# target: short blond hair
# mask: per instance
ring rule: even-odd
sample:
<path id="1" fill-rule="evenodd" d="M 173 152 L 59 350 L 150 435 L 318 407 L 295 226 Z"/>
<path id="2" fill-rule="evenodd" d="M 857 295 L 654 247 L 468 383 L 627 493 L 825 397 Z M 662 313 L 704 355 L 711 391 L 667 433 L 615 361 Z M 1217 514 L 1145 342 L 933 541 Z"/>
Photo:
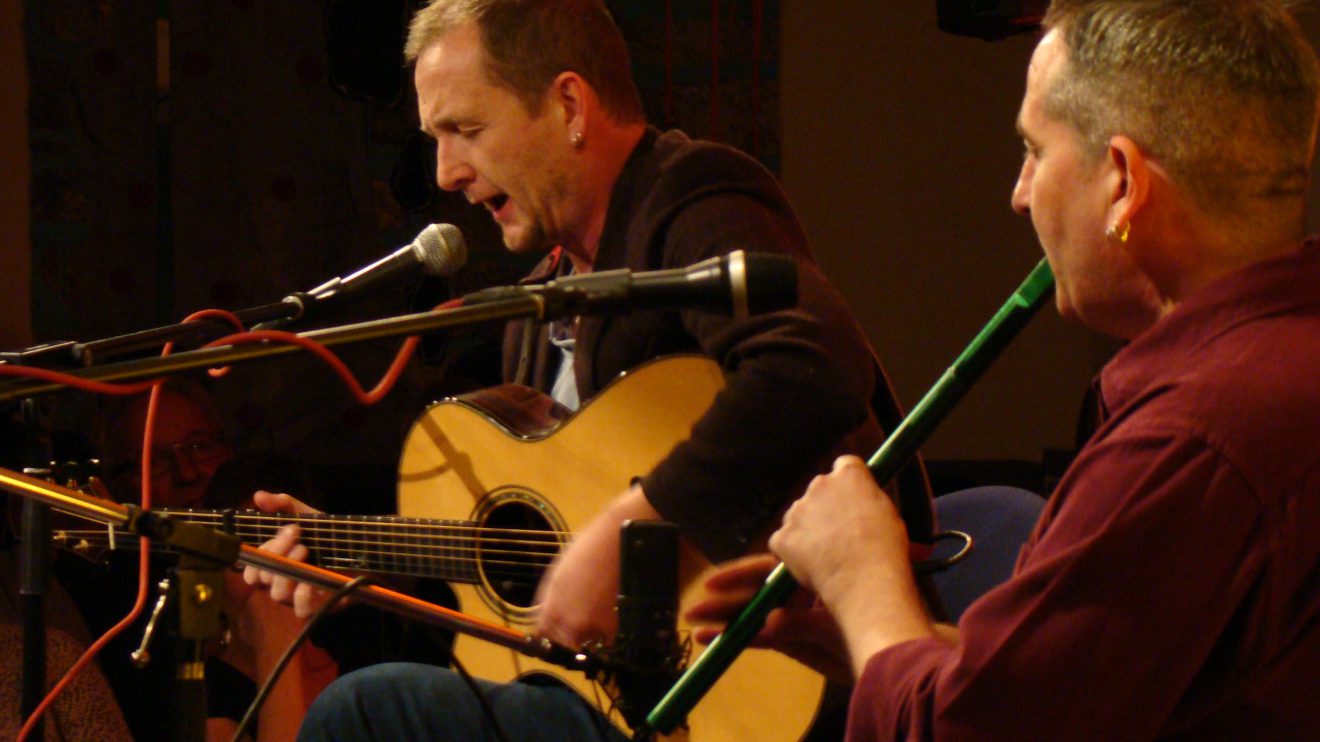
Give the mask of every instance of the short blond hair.
<path id="1" fill-rule="evenodd" d="M 484 46 L 488 74 L 492 81 L 512 91 L 530 113 L 538 113 L 551 83 L 561 72 L 576 72 L 595 90 L 609 116 L 623 122 L 644 121 L 644 111 L 633 79 L 625 41 L 601 0 L 434 0 L 416 14 L 411 22 L 404 52 L 405 60 L 410 64 L 439 39 L 461 25 L 475 22 Z"/>

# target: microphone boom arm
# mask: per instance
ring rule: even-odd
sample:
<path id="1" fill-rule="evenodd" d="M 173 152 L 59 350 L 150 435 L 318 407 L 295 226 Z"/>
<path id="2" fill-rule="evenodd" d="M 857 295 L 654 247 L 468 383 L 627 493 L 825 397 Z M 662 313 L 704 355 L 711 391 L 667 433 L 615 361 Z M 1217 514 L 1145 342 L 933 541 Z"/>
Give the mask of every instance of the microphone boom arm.
<path id="1" fill-rule="evenodd" d="M 412 335 L 488 322 L 531 317 L 552 320 L 565 310 L 559 297 L 520 294 L 482 305 L 413 314 L 305 332 L 298 335 L 330 347 L 372 340 Z M 240 345 L 226 345 L 178 353 L 167 356 L 133 360 L 71 371 L 69 375 L 88 380 L 120 383 L 144 380 L 195 369 L 220 367 L 243 361 L 301 352 L 301 348 L 292 344 L 256 343 Z M 0 402 L 37 396 L 63 390 L 65 385 L 55 382 L 22 380 L 0 387 Z"/>

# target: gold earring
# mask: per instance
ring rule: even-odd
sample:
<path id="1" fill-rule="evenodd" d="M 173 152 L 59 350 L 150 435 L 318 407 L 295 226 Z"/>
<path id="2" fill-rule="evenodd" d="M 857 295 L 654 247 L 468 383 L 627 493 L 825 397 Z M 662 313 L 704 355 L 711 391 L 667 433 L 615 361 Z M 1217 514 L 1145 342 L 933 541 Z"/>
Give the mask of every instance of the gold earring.
<path id="1" fill-rule="evenodd" d="M 580 130 L 572 134 L 570 138 L 570 144 L 576 149 L 581 149 L 585 143 L 585 139 L 583 134 Z"/>
<path id="2" fill-rule="evenodd" d="M 1111 225 L 1106 231 L 1106 236 L 1119 242 L 1124 244 L 1128 241 L 1130 233 L 1130 222 L 1124 222 L 1120 225 Z"/>

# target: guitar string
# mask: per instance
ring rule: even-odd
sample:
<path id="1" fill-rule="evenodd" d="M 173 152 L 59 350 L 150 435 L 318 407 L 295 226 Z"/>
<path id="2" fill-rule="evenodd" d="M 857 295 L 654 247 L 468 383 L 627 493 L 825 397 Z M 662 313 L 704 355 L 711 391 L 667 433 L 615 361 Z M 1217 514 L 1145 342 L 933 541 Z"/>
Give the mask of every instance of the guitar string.
<path id="1" fill-rule="evenodd" d="M 571 536 L 572 532 L 549 529 L 482 526 L 470 521 L 417 519 L 395 516 L 347 516 L 327 514 L 258 514 L 254 511 L 235 511 L 231 519 L 236 523 L 246 521 L 258 527 L 277 529 L 285 524 L 316 525 L 326 528 L 338 526 L 363 528 L 374 527 L 382 529 L 373 533 L 389 533 L 406 529 L 421 531 L 496 533 L 537 535 L 547 534 L 565 537 Z M 156 514 L 171 515 L 186 521 L 202 524 L 217 523 L 223 525 L 228 518 L 228 514 L 222 512 L 157 510 Z"/>
<path id="2" fill-rule="evenodd" d="M 275 515 L 236 511 L 229 517 L 239 538 L 250 543 L 270 537 L 287 522 L 309 527 L 302 541 L 320 552 L 321 563 L 340 565 L 351 568 L 392 561 L 431 562 L 427 575 L 475 580 L 478 572 L 488 577 L 515 577 L 519 583 L 526 576 L 522 570 L 546 567 L 558 552 L 559 538 L 572 533 L 540 529 L 484 528 L 464 521 L 414 522 L 389 516 L 368 516 L 360 519 L 328 514 Z M 74 546 L 110 540 L 106 528 L 81 530 L 63 528 L 58 532 L 64 541 L 77 540 Z M 199 511 L 161 511 L 204 525 L 224 525 L 229 514 Z M 397 548 L 399 539 L 425 539 L 431 543 L 406 544 L 416 549 L 426 547 L 429 551 L 401 551 Z M 457 550 L 475 550 L 480 547 L 481 558 L 443 554 Z M 548 551 L 511 550 L 509 546 L 546 547 Z M 529 535 L 539 538 L 496 538 L 494 534 Z M 393 540 L 371 541 L 365 536 L 392 536 Z M 344 551 L 352 552 L 348 557 L 336 553 Z M 125 541 L 137 542 L 130 535 Z"/>
<path id="3" fill-rule="evenodd" d="M 345 550 L 334 545 L 328 548 L 316 547 L 313 551 L 318 555 L 320 565 L 332 565 L 345 569 L 364 569 L 374 567 L 371 571 L 419 576 L 427 576 L 474 582 L 481 576 L 488 578 L 501 578 L 502 583 L 529 586 L 539 583 L 539 575 L 529 575 L 527 570 L 547 567 L 555 554 L 544 554 L 545 560 L 517 560 L 446 556 L 423 552 L 371 551 L 355 551 L 349 556 L 337 556 L 331 552 Z M 97 532 L 101 540 L 97 545 L 86 538 L 80 540 L 86 543 L 65 544 L 75 553 L 90 547 L 106 545 L 105 533 Z M 137 549 L 137 538 L 126 537 L 118 548 Z M 379 556 L 389 558 L 373 561 L 364 557 Z M 401 562 L 414 562 L 410 567 L 398 566 Z M 335 545 L 335 541 L 326 539 L 327 543 Z"/>
<path id="4" fill-rule="evenodd" d="M 482 573 L 488 576 L 504 574 L 522 577 L 523 572 L 500 572 L 503 567 L 519 570 L 546 567 L 558 552 L 559 542 L 555 540 L 506 539 L 421 535 L 397 527 L 393 530 L 383 530 L 361 533 L 314 528 L 304 535 L 303 542 L 316 551 L 324 564 L 342 564 L 349 568 L 366 564 L 387 565 L 403 561 L 430 563 L 428 574 L 465 577 L 476 573 L 475 565 L 483 566 Z M 109 535 L 105 529 L 61 529 L 56 532 L 57 540 L 76 551 L 109 544 Z M 237 527 L 235 535 L 249 544 L 273 536 L 280 524 L 277 518 L 265 518 L 271 523 Z M 524 531 L 517 529 L 491 529 L 467 528 L 469 532 L 486 533 L 511 532 L 544 536 L 555 535 L 547 531 Z M 543 551 L 514 550 L 507 548 L 493 548 L 497 545 L 543 547 Z M 394 535 L 395 540 L 375 541 L 365 539 L 361 535 Z M 404 549 L 398 549 L 398 540 L 423 538 L 428 542 L 406 544 Z M 478 550 L 482 557 L 461 556 L 446 552 Z M 137 539 L 126 535 L 123 540 L 136 548 Z"/>
<path id="5" fill-rule="evenodd" d="M 442 536 L 402 532 L 380 531 L 375 532 L 325 531 L 319 530 L 305 530 L 300 540 L 305 543 L 316 541 L 323 543 L 338 543 L 381 547 L 423 545 L 433 548 L 460 548 L 477 549 L 489 553 L 526 553 L 523 549 L 515 550 L 510 547 L 543 547 L 556 550 L 562 543 L 558 538 L 529 539 L 525 538 L 493 538 L 479 534 L 475 536 Z M 267 540 L 274 537 L 279 528 L 272 526 L 248 527 L 236 528 L 233 532 L 249 544 L 251 539 Z M 108 532 L 103 529 L 56 529 L 54 534 L 72 538 L 95 539 L 99 542 L 109 540 Z M 117 536 L 126 540 L 136 538 L 131 534 L 120 532 Z M 548 532 L 539 532 L 548 536 L 556 535 Z M 375 536 L 383 538 L 371 539 L 365 536 Z"/>
<path id="6" fill-rule="evenodd" d="M 457 551 L 479 552 L 483 555 L 500 556 L 529 557 L 525 564 L 545 564 L 558 553 L 558 542 L 537 542 L 510 540 L 495 543 L 546 547 L 544 551 L 485 548 L 485 540 L 479 542 L 482 546 L 457 545 L 450 541 L 427 543 L 400 544 L 396 541 L 373 541 L 361 539 L 339 538 L 332 535 L 319 535 L 302 538 L 302 543 L 328 551 L 351 551 L 355 554 L 407 557 L 411 556 L 431 558 L 449 561 L 449 557 L 437 556 L 432 552 Z M 105 531 L 95 530 L 85 531 L 59 530 L 53 535 L 61 545 L 107 546 L 110 539 Z M 242 542 L 250 544 L 273 534 L 273 531 L 249 530 L 235 532 Z M 127 534 L 120 539 L 127 545 L 136 545 L 137 538 Z M 516 561 L 489 560 L 493 563 L 520 564 Z M 354 547 L 379 547 L 374 550 L 370 549 L 362 550 Z M 416 549 L 426 549 L 426 551 L 410 551 L 409 547 Z M 453 557 L 454 561 L 463 561 L 462 557 Z M 471 559 L 468 561 L 488 561 Z"/>

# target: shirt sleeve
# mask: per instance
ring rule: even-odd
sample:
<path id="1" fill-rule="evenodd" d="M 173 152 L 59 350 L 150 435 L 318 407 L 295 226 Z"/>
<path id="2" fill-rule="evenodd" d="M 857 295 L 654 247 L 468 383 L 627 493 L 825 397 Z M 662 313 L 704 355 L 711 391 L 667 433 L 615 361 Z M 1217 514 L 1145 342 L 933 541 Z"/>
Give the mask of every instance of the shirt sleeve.
<path id="1" fill-rule="evenodd" d="M 681 266 L 737 249 L 788 254 L 799 263 L 799 302 L 794 308 L 738 319 L 700 311 L 680 311 L 682 326 L 725 371 L 726 385 L 686 439 L 644 479 L 643 486 L 652 504 L 713 560 L 727 559 L 746 551 L 754 539 L 772 525 L 778 513 L 838 447 L 841 439 L 868 419 L 870 397 L 876 383 L 873 354 L 844 301 L 805 251 L 805 240 L 795 220 L 745 192 L 723 192 L 684 203 L 665 233 L 666 264 Z"/>
<path id="2" fill-rule="evenodd" d="M 1192 686 L 1212 693 L 1238 665 L 1233 654 L 1256 619 L 1240 607 L 1249 593 L 1260 588 L 1263 554 L 1259 546 L 1262 508 L 1239 471 L 1205 441 L 1175 429 L 1152 428 L 1113 436 L 1084 450 L 1059 487 L 1013 578 L 973 603 L 960 624 L 961 641 L 957 648 L 930 641 L 907 642 L 875 654 L 866 666 L 850 705 L 849 740 L 914 739 L 1149 739 L 1177 730 L 1181 714 L 1196 713 L 1179 705 Z M 1222 644 L 1226 635 L 1235 637 L 1233 646 Z"/>

